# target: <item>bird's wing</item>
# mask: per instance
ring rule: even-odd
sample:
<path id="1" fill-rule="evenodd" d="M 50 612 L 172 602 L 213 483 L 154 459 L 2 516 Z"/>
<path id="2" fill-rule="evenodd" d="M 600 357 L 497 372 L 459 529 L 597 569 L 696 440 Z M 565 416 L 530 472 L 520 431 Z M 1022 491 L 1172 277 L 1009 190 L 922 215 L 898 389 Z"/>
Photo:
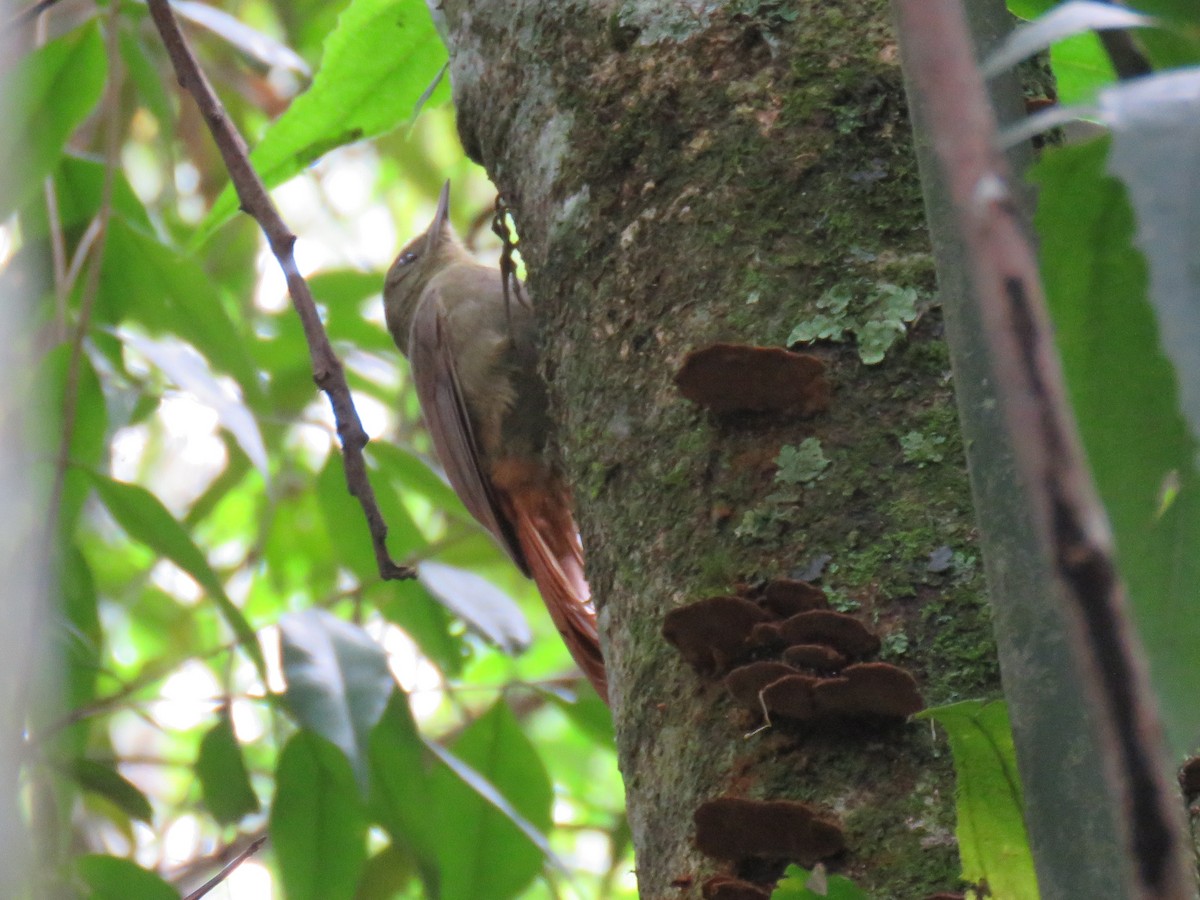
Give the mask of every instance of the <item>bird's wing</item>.
<path id="1" fill-rule="evenodd" d="M 430 287 L 422 298 L 414 315 L 410 334 L 408 355 L 422 412 L 437 455 L 453 488 L 474 518 L 492 533 L 521 570 L 528 576 L 528 569 L 512 526 L 500 505 L 496 490 L 483 467 L 481 449 L 477 441 L 450 343 L 443 305 L 437 287 Z"/>

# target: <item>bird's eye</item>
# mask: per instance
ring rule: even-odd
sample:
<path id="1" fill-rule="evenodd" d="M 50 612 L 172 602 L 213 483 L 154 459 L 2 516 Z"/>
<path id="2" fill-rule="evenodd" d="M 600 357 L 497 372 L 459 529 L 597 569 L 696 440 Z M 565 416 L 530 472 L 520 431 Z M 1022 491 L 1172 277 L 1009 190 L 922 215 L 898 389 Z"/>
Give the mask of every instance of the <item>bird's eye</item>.
<path id="1" fill-rule="evenodd" d="M 397 260 L 396 264 L 399 266 L 406 266 L 417 260 L 417 254 L 410 252 L 404 254 Z"/>

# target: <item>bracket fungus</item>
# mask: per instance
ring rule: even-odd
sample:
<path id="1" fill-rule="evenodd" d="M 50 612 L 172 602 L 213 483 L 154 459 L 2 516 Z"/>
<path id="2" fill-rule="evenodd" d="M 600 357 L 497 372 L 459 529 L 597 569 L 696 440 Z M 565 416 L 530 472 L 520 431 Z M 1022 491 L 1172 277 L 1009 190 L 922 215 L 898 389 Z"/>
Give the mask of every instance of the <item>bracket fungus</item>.
<path id="1" fill-rule="evenodd" d="M 847 665 L 849 661 L 846 656 L 833 648 L 822 644 L 797 644 L 786 648 L 783 653 L 783 661 L 790 666 L 812 669 L 817 671 L 826 672 L 839 670 Z"/>
<path id="2" fill-rule="evenodd" d="M 769 685 L 782 678 L 803 674 L 791 666 L 775 661 L 759 661 L 740 666 L 732 670 L 724 679 L 724 684 L 738 703 L 751 709 L 761 710 L 760 692 Z"/>
<path id="3" fill-rule="evenodd" d="M 748 640 L 755 625 L 767 621 L 771 616 L 754 602 L 739 597 L 719 596 L 704 599 L 670 611 L 664 618 L 662 632 L 664 638 L 678 649 L 687 662 L 700 672 L 711 672 L 724 668 L 744 656 L 749 650 Z"/>
<path id="4" fill-rule="evenodd" d="M 845 845 L 843 833 L 839 825 L 824 818 L 820 818 L 812 807 L 796 801 L 782 800 L 759 801 L 740 798 L 722 797 L 702 803 L 695 811 L 696 845 L 701 852 L 712 857 L 729 860 L 772 859 L 794 861 L 808 867 L 843 850 Z"/>
<path id="5" fill-rule="evenodd" d="M 905 670 L 887 663 L 874 662 L 851 665 L 833 678 L 818 678 L 802 675 L 786 676 L 770 683 L 761 689 L 761 704 L 771 713 L 791 719 L 802 720 L 837 718 L 867 718 L 903 719 L 921 710 L 924 704 L 913 677 Z"/>
<path id="6" fill-rule="evenodd" d="M 876 653 L 881 647 L 880 639 L 864 625 L 852 616 L 827 610 L 812 610 L 791 616 L 774 626 L 781 640 L 789 646 L 799 644 L 821 644 L 831 647 L 849 657 L 857 658 Z"/>
<path id="7" fill-rule="evenodd" d="M 675 377 L 675 381 L 684 397 L 716 414 L 747 412 L 790 414 L 810 416 L 824 411 L 829 405 L 831 386 L 825 375 L 825 363 L 816 356 L 777 348 L 728 343 L 717 343 L 688 353 Z"/>
<path id="8" fill-rule="evenodd" d="M 824 590 L 808 582 L 790 579 L 776 579 L 767 583 L 763 589 L 760 602 L 767 609 L 785 618 L 801 612 L 828 608 L 829 604 Z"/>

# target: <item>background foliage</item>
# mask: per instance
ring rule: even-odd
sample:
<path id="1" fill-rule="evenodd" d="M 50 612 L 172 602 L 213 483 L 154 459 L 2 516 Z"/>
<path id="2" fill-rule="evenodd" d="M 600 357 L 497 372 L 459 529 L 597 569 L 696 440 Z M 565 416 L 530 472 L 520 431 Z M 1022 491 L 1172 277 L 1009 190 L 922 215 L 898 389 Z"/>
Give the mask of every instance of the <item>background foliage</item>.
<path id="1" fill-rule="evenodd" d="M 418 582 L 381 582 L 360 508 L 347 492 L 328 405 L 314 387 L 304 336 L 255 225 L 237 212 L 222 165 L 189 96 L 181 94 L 144 5 L 61 5 L 21 31 L 22 52 L 3 75 L 10 117 L 0 157 L 20 170 L 2 200 L 5 295 L 39 284 L 32 312 L 43 361 L 35 374 L 48 414 L 38 437 L 37 476 L 54 502 L 55 610 L 51 624 L 57 692 L 31 728 L 24 789 L 38 835 L 37 896 L 168 897 L 192 891 L 253 837 L 270 834 L 265 848 L 216 890 L 219 897 L 304 897 L 630 895 L 630 864 L 608 712 L 574 672 L 533 590 L 481 532 L 432 468 L 406 371 L 382 323 L 382 272 L 402 242 L 425 227 L 442 179 L 454 180 L 454 219 L 486 256 L 492 188 L 458 148 L 442 70 L 446 53 L 421 0 L 247 2 L 175 5 L 202 63 L 250 146 L 284 213 L 371 438 L 368 455 L 394 558 L 420 564 Z"/>

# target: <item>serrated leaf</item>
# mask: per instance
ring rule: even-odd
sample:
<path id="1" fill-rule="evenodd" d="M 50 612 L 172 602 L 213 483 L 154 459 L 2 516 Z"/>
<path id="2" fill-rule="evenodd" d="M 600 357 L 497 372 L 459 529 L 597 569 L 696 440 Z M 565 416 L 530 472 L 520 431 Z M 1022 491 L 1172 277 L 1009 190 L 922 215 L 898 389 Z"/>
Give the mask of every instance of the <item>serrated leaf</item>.
<path id="1" fill-rule="evenodd" d="M 217 605 L 222 615 L 257 668 L 261 677 L 266 681 L 265 662 L 254 632 L 238 607 L 229 599 L 220 580 L 188 533 L 153 494 L 140 486 L 117 481 L 97 473 L 89 473 L 92 485 L 112 516 L 132 539 L 145 545 L 176 564 L 195 579 Z"/>
<path id="2" fill-rule="evenodd" d="M 443 897 L 514 897 L 540 871 L 546 859 L 560 867 L 543 833 L 551 826 L 552 786 L 538 755 L 505 703 L 499 702 L 468 727 L 449 750 L 433 742 L 425 743 L 446 766 L 432 776 L 435 809 L 440 810 L 438 847 L 442 866 Z"/>
<path id="3" fill-rule="evenodd" d="M 324 154 L 340 146 L 383 134 L 412 117 L 423 92 L 446 61 L 446 51 L 437 35 L 423 0 L 353 0 L 338 19 L 338 25 L 325 42 L 322 64 L 308 90 L 294 100 L 285 113 L 271 125 L 250 158 L 268 188 L 279 185 Z M 232 187 L 226 188 L 197 232 L 201 241 L 233 215 L 238 204 Z"/>
<path id="4" fill-rule="evenodd" d="M 522 610 L 510 596 L 482 577 L 463 569 L 437 562 L 423 561 L 417 565 L 419 582 L 437 599 L 457 615 L 470 627 L 509 654 L 519 653 L 528 646 L 533 636 Z"/>
<path id="5" fill-rule="evenodd" d="M 289 740 L 280 756 L 276 772 L 276 795 L 270 818 L 270 831 L 272 846 L 279 862 L 278 870 L 287 900 L 352 900 L 365 859 L 367 822 L 360 793 L 347 760 L 342 751 L 315 734 L 302 731 Z"/>
<path id="6" fill-rule="evenodd" d="M 954 761 L 957 784 L 957 836 L 964 880 L 974 883 L 986 882 L 994 896 L 1022 900 L 1036 900 L 1039 896 L 1036 876 L 1023 817 L 1023 805 L 1011 731 L 1004 701 L 965 701 L 923 711 L 915 717 L 933 719 L 946 729 Z"/>
<path id="7" fill-rule="evenodd" d="M 237 740 L 228 713 L 223 713 L 218 721 L 201 739 L 196 766 L 196 773 L 200 782 L 205 805 L 219 824 L 234 824 L 244 816 L 259 809 L 259 801 L 251 786 L 240 746 Z"/>
<path id="8" fill-rule="evenodd" d="M 153 810 L 147 798 L 142 792 L 112 766 L 84 758 L 71 761 L 69 768 L 70 774 L 83 790 L 102 795 L 131 818 L 151 825 L 153 818 Z"/>
<path id="9" fill-rule="evenodd" d="M 90 113 L 101 97 L 107 76 L 107 64 L 100 31 L 94 23 L 89 23 L 44 45 L 17 62 L 0 83 L 0 97 L 5 126 L 0 132 L 0 172 L 3 176 L 0 198 L 0 220 L 4 219 L 40 189 L 43 178 L 55 168 L 68 138 Z"/>
<path id="10" fill-rule="evenodd" d="M 1200 730 L 1200 714 L 1192 687 L 1200 681 L 1200 618 L 1193 614 L 1200 577 L 1200 485 L 1195 468 L 1194 443 L 1178 405 L 1184 374 L 1173 371 L 1158 341 L 1165 325 L 1147 302 L 1147 263 L 1133 246 L 1134 219 L 1120 182 L 1104 173 L 1106 142 L 1062 148 L 1046 156 L 1034 172 L 1039 189 L 1037 224 L 1041 242 L 1041 265 L 1068 391 L 1094 479 L 1113 529 L 1119 563 L 1142 644 L 1148 656 L 1152 681 L 1171 746 L 1181 757 L 1193 750 Z M 1164 485 L 1177 484 L 1172 504 L 1159 508 Z M 1173 235 L 1164 235 L 1161 242 L 1182 252 Z"/>
<path id="11" fill-rule="evenodd" d="M 395 685 L 385 651 L 361 629 L 320 608 L 284 616 L 280 623 L 282 668 L 286 684 L 286 699 L 295 716 L 304 727 L 324 738 L 343 752 L 363 789 L 368 786 L 368 742 L 370 734 L 384 712 Z"/>
<path id="12" fill-rule="evenodd" d="M 89 900 L 179 900 L 179 893 L 156 874 L 145 869 L 128 859 L 98 854 L 81 856 L 74 864 L 82 880 L 90 889 Z"/>
<path id="13" fill-rule="evenodd" d="M 1150 27 L 1156 24 L 1155 19 L 1112 4 L 1093 0 L 1069 0 L 1029 23 L 1015 29 L 1004 42 L 985 62 L 981 68 L 985 77 L 993 77 L 1040 51 L 1065 38 L 1091 31 Z"/>

